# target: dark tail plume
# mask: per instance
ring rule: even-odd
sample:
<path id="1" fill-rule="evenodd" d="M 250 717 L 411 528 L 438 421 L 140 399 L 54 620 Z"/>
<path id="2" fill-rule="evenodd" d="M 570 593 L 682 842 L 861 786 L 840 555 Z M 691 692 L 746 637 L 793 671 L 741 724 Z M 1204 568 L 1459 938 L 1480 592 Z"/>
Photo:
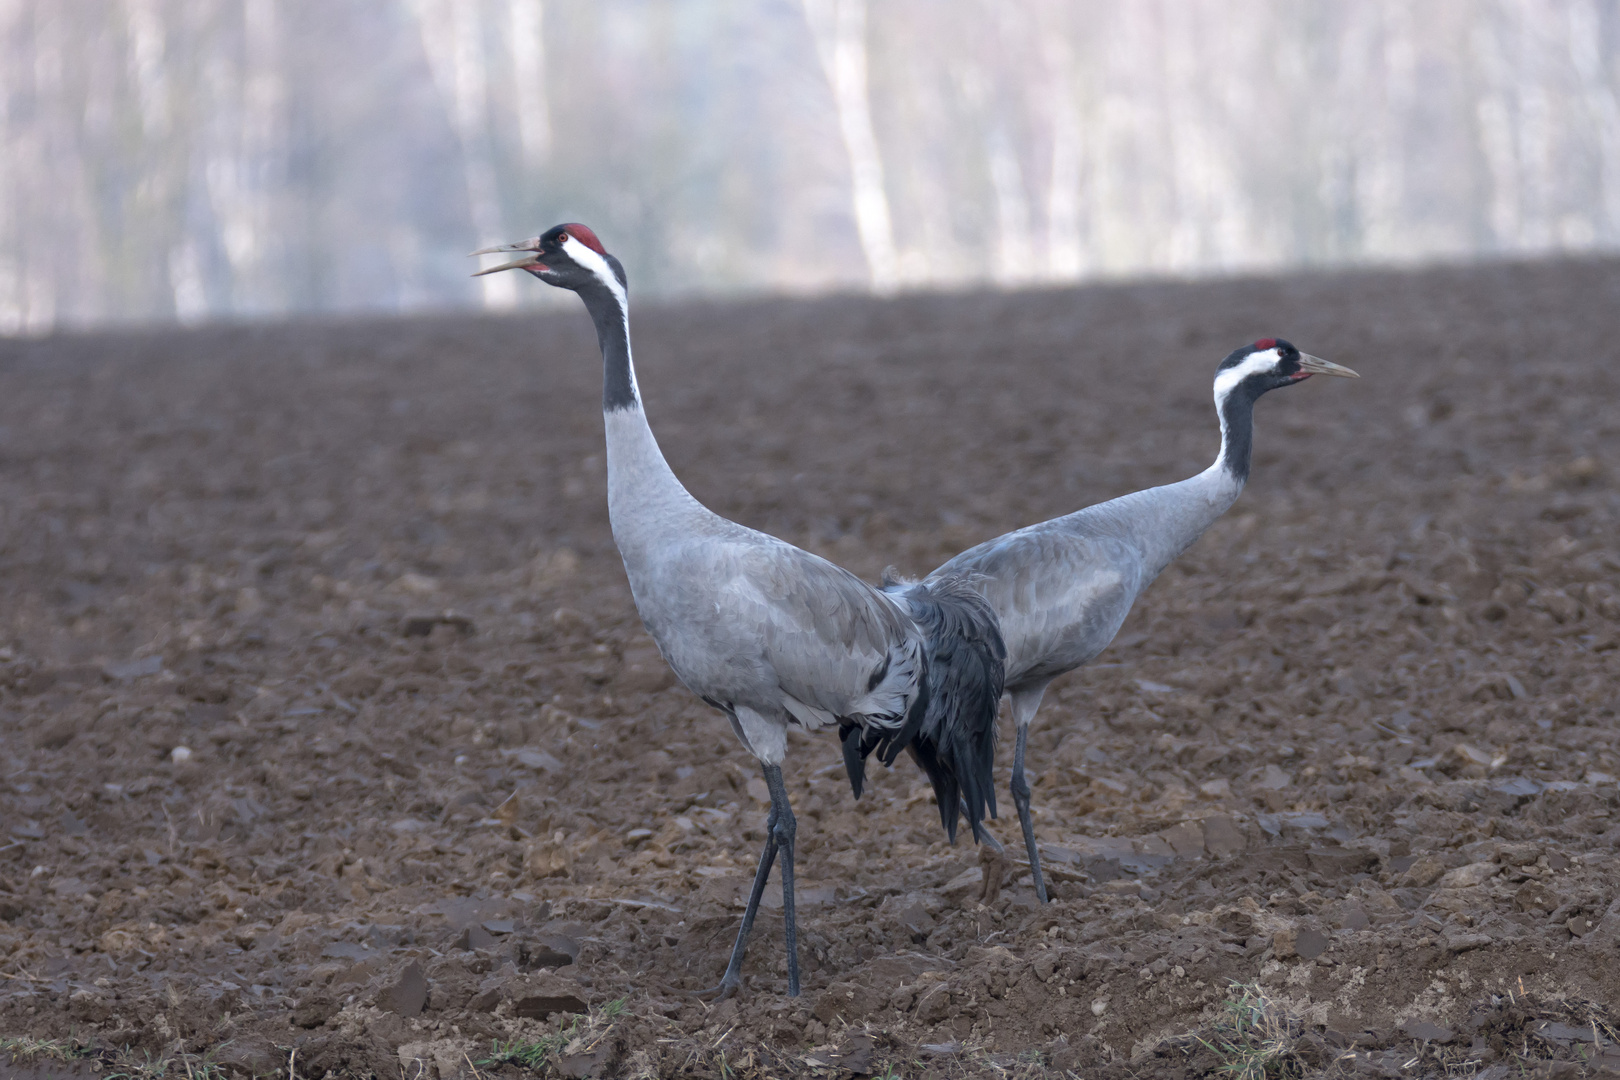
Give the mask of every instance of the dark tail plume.
<path id="1" fill-rule="evenodd" d="M 1003 688 L 1005 648 L 993 608 L 961 577 L 949 577 L 926 583 L 885 582 L 885 591 L 904 601 L 927 639 L 927 669 L 923 688 L 900 730 L 864 734 L 852 724 L 841 727 L 846 767 L 858 798 L 864 778 L 864 759 L 875 751 L 884 765 L 891 765 L 902 749 L 908 751 L 933 785 L 943 825 L 951 841 L 955 840 L 959 818 L 964 811 L 976 840 L 981 838 L 984 816 L 996 817 L 993 771 L 997 712 Z"/>

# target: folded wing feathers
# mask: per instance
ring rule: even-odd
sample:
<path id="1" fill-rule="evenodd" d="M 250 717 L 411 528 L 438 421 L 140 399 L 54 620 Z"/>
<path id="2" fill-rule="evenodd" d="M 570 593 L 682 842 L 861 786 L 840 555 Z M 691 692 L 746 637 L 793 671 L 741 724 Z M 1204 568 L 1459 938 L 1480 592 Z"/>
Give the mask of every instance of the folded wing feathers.
<path id="1" fill-rule="evenodd" d="M 898 729 L 867 728 L 845 719 L 840 726 L 846 769 L 857 798 L 864 784 L 864 759 L 875 751 L 887 766 L 905 748 L 932 782 L 945 831 L 954 843 L 959 817 L 965 811 L 976 839 L 982 838 L 981 821 L 997 813 L 992 774 L 996 733 L 996 715 L 1003 687 L 1005 648 L 993 609 L 962 577 L 946 576 L 927 583 L 886 582 L 884 591 L 901 603 L 922 631 L 925 645 L 920 690 Z"/>
<path id="2" fill-rule="evenodd" d="M 879 595 L 846 571 L 805 552 L 774 542 L 750 548 L 750 573 L 738 574 L 737 600 L 752 598 L 767 611 L 768 652 L 783 706 L 805 727 L 819 727 L 837 718 L 848 777 L 857 798 L 863 792 L 865 759 L 875 752 L 886 766 L 906 749 L 928 776 L 935 790 L 943 825 L 953 842 L 963 807 L 977 840 L 986 811 L 996 816 L 992 776 L 996 714 L 1004 682 L 1006 650 L 995 611 L 962 574 L 941 573 L 923 584 L 886 579 Z M 843 694 L 864 684 L 853 700 Z"/>

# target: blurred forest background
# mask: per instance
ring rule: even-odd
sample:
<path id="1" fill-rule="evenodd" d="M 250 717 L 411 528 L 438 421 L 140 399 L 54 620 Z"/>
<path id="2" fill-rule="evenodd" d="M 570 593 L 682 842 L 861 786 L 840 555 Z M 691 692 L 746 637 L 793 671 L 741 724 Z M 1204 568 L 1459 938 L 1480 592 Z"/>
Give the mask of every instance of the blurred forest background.
<path id="1" fill-rule="evenodd" d="M 102 322 L 538 304 L 558 299 L 510 274 L 470 280 L 470 248 L 527 236 L 561 219 L 589 222 L 627 263 L 637 295 L 1032 284 L 1124 275 L 1209 273 L 1616 249 L 1620 244 L 1619 2 L 1608 0 L 608 0 L 0 0 L 0 333 L 26 333 Z"/>

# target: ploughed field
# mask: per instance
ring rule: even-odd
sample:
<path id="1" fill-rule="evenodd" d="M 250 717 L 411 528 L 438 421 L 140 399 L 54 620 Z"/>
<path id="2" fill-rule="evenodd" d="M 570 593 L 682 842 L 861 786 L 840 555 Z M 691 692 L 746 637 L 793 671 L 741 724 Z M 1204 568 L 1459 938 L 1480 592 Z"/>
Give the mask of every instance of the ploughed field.
<path id="1" fill-rule="evenodd" d="M 1189 1076 L 1248 1065 L 1306 1075 L 1510 1075 L 1620 1069 L 1620 738 L 1615 711 L 1620 639 L 1620 263 L 1595 262 L 1005 294 L 646 306 L 635 316 L 641 388 L 668 458 L 695 495 L 722 514 L 804 545 L 873 580 L 887 564 L 914 575 L 999 532 L 1203 469 L 1218 447 L 1210 379 L 1229 349 L 1271 334 L 1362 372 L 1360 382 L 1316 379 L 1260 402 L 1252 484 L 1232 511 L 1160 578 L 1100 661 L 1053 684 L 1030 741 L 1035 813 L 1057 899 L 1038 908 L 1024 867 L 984 865 L 970 840 L 945 844 L 929 788 L 904 758 L 852 801 L 833 737 L 792 737 L 786 771 L 798 822 L 804 996 L 786 999 L 779 894 L 768 897 L 736 1000 L 704 1004 L 692 992 L 719 981 L 763 834 L 765 786 L 724 720 L 676 684 L 637 621 L 606 521 L 596 342 L 576 304 L 537 316 L 147 331 L 0 342 L 0 1071 L 13 1075 L 460 1076 Z M 1020 852 L 1002 752 L 998 835 Z"/>

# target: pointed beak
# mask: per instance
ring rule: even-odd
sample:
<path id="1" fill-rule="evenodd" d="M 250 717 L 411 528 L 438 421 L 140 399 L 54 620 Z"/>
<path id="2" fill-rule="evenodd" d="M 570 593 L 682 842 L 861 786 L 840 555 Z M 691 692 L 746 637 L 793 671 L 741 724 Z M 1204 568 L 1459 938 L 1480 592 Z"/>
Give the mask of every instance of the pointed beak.
<path id="1" fill-rule="evenodd" d="M 540 238 L 536 237 L 524 241 L 487 247 L 470 253 L 469 257 L 506 252 L 524 252 L 528 253 L 517 258 L 501 264 L 476 271 L 472 276 L 482 276 L 512 269 L 518 269 L 538 266 L 544 269 L 539 256 L 535 253 L 541 245 Z"/>
<path id="2" fill-rule="evenodd" d="M 1359 374 L 1348 368 L 1308 354 L 1301 354 L 1300 361 L 1300 369 L 1302 373 L 1315 374 L 1351 378 L 1359 378 Z"/>

